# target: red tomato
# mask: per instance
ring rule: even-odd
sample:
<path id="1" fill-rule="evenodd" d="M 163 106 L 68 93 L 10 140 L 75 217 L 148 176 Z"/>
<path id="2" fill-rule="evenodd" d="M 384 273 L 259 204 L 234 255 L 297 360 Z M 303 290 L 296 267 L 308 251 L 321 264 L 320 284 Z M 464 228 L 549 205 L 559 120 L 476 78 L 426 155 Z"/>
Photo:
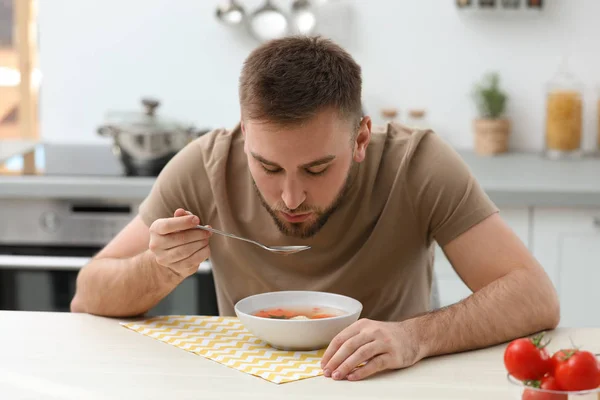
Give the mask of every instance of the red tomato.
<path id="1" fill-rule="evenodd" d="M 568 391 L 588 390 L 596 388 L 600 386 L 600 364 L 595 355 L 588 351 L 576 350 L 574 352 L 570 352 L 563 357 L 557 357 L 557 365 L 554 371 L 554 375 L 559 386 Z"/>
<path id="2" fill-rule="evenodd" d="M 552 358 L 552 371 L 555 371 L 559 364 L 563 361 L 570 355 L 575 353 L 577 349 L 561 349 L 553 354 L 551 360 Z"/>
<path id="3" fill-rule="evenodd" d="M 560 393 L 550 393 L 538 391 L 531 389 L 525 389 L 522 396 L 522 400 L 568 400 L 568 395 Z M 539 388 L 547 390 L 560 391 L 561 389 L 553 376 L 548 375 L 543 378 L 539 384 Z"/>
<path id="4" fill-rule="evenodd" d="M 550 375 L 548 375 L 543 378 L 542 377 L 540 388 L 543 389 L 547 390 L 560 391 L 562 390 L 555 377 Z"/>
<path id="5" fill-rule="evenodd" d="M 510 343 L 505 350 L 504 357 L 504 363 L 507 370 L 513 377 L 519 380 L 540 380 L 547 373 L 551 372 L 552 368 L 552 362 L 550 357 L 547 352 L 541 344 L 541 336 L 533 338 L 522 338 L 514 340 Z"/>

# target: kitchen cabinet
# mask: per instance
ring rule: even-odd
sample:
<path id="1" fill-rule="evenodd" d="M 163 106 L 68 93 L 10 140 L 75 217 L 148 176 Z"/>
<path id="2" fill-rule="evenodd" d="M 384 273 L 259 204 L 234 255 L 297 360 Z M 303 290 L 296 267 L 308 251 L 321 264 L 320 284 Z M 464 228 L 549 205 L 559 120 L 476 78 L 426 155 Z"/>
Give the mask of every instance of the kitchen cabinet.
<path id="1" fill-rule="evenodd" d="M 536 208 L 533 212 L 533 226 L 532 245 L 534 254 L 544 267 L 550 276 L 557 289 L 561 305 L 561 319 L 560 326 L 569 327 L 600 327 L 600 291 L 597 286 L 600 281 L 600 207 L 596 208 Z"/>
<path id="2" fill-rule="evenodd" d="M 528 208 L 517 208 L 501 209 L 501 214 L 505 220 L 545 269 L 557 290 L 561 306 L 561 327 L 600 327 L 600 311 L 595 310 L 600 306 L 600 291 L 597 286 L 600 281 L 600 207 L 560 208 L 540 207 Z M 453 304 L 467 297 L 472 293 L 455 272 L 440 247 L 436 245 L 434 266 L 439 294 L 440 307 Z"/>
<path id="3" fill-rule="evenodd" d="M 438 286 L 440 307 L 444 307 L 457 302 L 469 296 L 472 292 L 463 282 L 456 273 L 440 247 L 436 243 L 435 250 L 434 269 Z M 520 239 L 524 242 L 526 246 L 530 247 L 530 211 L 527 207 L 505 208 L 501 208 L 500 214 L 506 222 L 513 230 Z"/>

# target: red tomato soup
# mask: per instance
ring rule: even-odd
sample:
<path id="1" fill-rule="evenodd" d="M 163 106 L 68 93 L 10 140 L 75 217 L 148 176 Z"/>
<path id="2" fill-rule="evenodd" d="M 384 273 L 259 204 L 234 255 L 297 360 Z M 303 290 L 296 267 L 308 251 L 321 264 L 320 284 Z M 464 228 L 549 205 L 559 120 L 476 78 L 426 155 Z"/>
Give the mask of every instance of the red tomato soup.
<path id="1" fill-rule="evenodd" d="M 259 310 L 253 314 L 254 316 L 273 319 L 292 319 L 296 320 L 317 319 L 329 318 L 339 316 L 345 314 L 345 311 L 330 307 L 315 307 L 309 306 L 307 307 L 277 307 Z"/>

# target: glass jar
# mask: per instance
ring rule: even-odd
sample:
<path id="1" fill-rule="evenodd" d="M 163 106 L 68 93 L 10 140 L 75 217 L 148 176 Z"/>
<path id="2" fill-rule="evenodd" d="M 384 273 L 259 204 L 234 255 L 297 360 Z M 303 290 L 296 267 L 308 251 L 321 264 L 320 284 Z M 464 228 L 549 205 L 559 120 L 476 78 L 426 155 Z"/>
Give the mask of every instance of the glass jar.
<path id="1" fill-rule="evenodd" d="M 422 130 L 420 129 L 427 129 L 429 128 L 428 124 L 426 120 L 426 111 L 423 109 L 410 109 L 408 111 L 406 125 L 410 128 Z"/>
<path id="2" fill-rule="evenodd" d="M 386 107 L 388 108 L 383 108 L 381 111 L 381 115 L 385 123 L 390 123 L 397 122 L 399 115 L 399 111 L 397 108 L 391 107 Z"/>
<path id="3" fill-rule="evenodd" d="M 530 8 L 536 8 L 541 9 L 543 6 L 543 0 L 527 0 L 527 7 Z"/>
<path id="4" fill-rule="evenodd" d="M 559 70 L 547 86 L 546 101 L 545 148 L 546 155 L 550 158 L 563 158 L 580 157 L 582 153 L 582 90 L 581 85 L 569 71 L 564 60 Z"/>
<path id="5" fill-rule="evenodd" d="M 505 9 L 517 9 L 521 6 L 520 5 L 521 0 L 502 0 L 502 4 Z"/>

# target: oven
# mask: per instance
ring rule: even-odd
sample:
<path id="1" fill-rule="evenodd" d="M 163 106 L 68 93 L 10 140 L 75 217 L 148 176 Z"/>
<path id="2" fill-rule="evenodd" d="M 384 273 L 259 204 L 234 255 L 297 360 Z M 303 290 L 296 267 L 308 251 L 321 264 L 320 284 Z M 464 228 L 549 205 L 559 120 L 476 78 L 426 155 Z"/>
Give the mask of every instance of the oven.
<path id="1" fill-rule="evenodd" d="M 136 215 L 139 202 L 114 199 L 68 199 L 42 198 L 39 194 L 34 198 L 0 198 L 0 308 L 4 310 L 45 311 L 68 312 L 75 290 L 76 277 L 81 268 Z M 148 315 L 180 314 L 207 315 L 218 315 L 214 284 L 209 260 L 200 265 L 197 274 L 187 279 L 151 311 Z"/>

